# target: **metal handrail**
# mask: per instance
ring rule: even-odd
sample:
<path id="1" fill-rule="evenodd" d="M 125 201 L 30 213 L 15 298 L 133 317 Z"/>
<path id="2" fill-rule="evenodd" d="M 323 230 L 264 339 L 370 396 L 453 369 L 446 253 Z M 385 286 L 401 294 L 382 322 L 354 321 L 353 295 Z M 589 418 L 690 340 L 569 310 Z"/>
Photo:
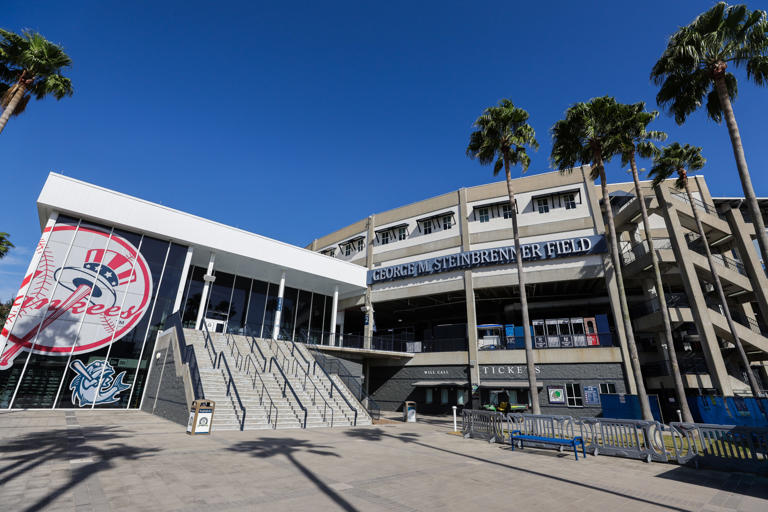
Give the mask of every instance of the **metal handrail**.
<path id="1" fill-rule="evenodd" d="M 264 400 L 263 399 L 265 393 L 270 403 L 267 418 L 268 423 L 272 423 L 271 419 L 272 417 L 272 410 L 274 409 L 275 413 L 273 427 L 275 430 L 277 427 L 279 410 L 271 396 L 266 385 L 258 371 L 258 368 L 249 355 L 245 355 L 245 366 L 246 376 L 250 375 L 250 366 L 253 366 L 254 370 L 254 376 L 252 379 L 252 389 L 256 390 L 256 379 L 257 377 L 261 384 L 259 399 L 260 399 L 259 406 L 263 405 Z"/>
<path id="2" fill-rule="evenodd" d="M 202 330 L 205 342 L 204 347 L 210 358 L 212 366 L 215 368 L 218 355 L 213 344 L 212 337 L 204 321 L 202 324 Z"/>
<path id="3" fill-rule="evenodd" d="M 286 389 L 289 388 L 296 401 L 298 406 L 304 411 L 304 420 L 302 428 L 306 428 L 307 418 L 307 409 L 301 402 L 293 387 L 290 383 L 286 374 L 283 369 L 275 358 L 271 356 L 270 360 L 269 369 L 270 373 L 272 370 L 272 364 L 274 363 L 282 376 L 284 380 L 284 384 L 282 392 L 284 397 L 286 397 Z"/>
<path id="4" fill-rule="evenodd" d="M 736 271 L 742 275 L 747 275 L 745 267 L 743 263 L 733 258 L 717 253 L 711 253 L 714 260 L 721 265 L 725 267 Z M 703 246 L 703 242 L 700 236 L 693 233 L 687 233 L 685 236 L 687 243 L 690 249 L 699 254 L 706 256 L 706 251 Z"/>
<path id="5" fill-rule="evenodd" d="M 242 370 L 242 365 L 243 357 L 238 346 L 237 347 L 236 341 L 231 334 L 227 333 L 225 336 L 226 340 L 226 344 L 229 349 L 230 347 L 230 354 L 235 357 L 235 365 L 238 370 Z M 235 355 L 235 351 L 238 353 Z"/>
<path id="6" fill-rule="evenodd" d="M 331 399 L 333 396 L 333 388 L 335 387 L 337 390 L 339 395 L 354 413 L 353 426 L 356 426 L 357 421 L 358 413 L 357 409 L 352 406 L 352 405 L 336 383 L 322 366 L 323 365 L 319 365 L 319 366 L 322 371 L 326 376 L 331 384 L 330 394 L 329 395 Z M 315 361 L 313 367 L 313 375 L 318 365 L 318 361 Z"/>
<path id="7" fill-rule="evenodd" d="M 302 359 L 303 359 L 307 366 L 306 372 L 309 372 L 310 366 L 310 362 L 302 352 L 299 348 L 298 352 Z M 295 358 L 295 354 L 297 346 L 296 342 L 292 340 L 290 340 L 290 341 L 292 345 L 291 355 Z"/>
<path id="8" fill-rule="evenodd" d="M 316 384 L 311 378 L 307 369 L 300 365 L 294 355 L 294 358 L 291 363 L 288 373 L 292 372 L 294 377 L 301 379 L 301 375 L 299 375 L 298 370 L 302 371 L 304 375 L 303 383 L 301 382 L 303 391 L 307 392 L 308 381 L 313 387 L 313 393 L 311 398 L 313 407 L 317 405 L 316 401 L 318 393 L 324 404 L 323 414 L 322 417 L 325 423 L 327 420 L 327 410 L 330 409 L 331 413 L 331 427 L 333 426 L 334 420 L 334 411 L 332 407 L 323 396 Z M 308 360 L 302 355 L 302 356 L 309 366 Z M 296 345 L 294 344 L 293 350 L 295 351 Z M 296 353 L 293 351 L 292 355 Z M 301 354 L 300 349 L 299 352 Z"/>
<path id="9" fill-rule="evenodd" d="M 238 390 L 233 378 L 232 373 L 224 354 L 220 352 L 217 367 L 220 368 L 221 366 L 221 362 L 223 361 L 226 368 L 229 379 L 227 386 L 226 396 L 230 396 L 230 390 L 233 389 L 241 410 L 242 412 L 241 426 L 240 431 L 244 430 L 245 421 L 246 417 L 246 409 L 239 394 Z"/>
<path id="10" fill-rule="evenodd" d="M 720 217 L 719 213 L 714 205 L 706 203 L 699 199 L 693 197 L 693 205 L 705 212 Z M 671 196 L 677 198 L 675 199 L 681 200 L 690 205 L 691 203 L 687 194 L 680 192 L 672 192 Z"/>
<path id="11" fill-rule="evenodd" d="M 259 355 L 262 359 L 263 363 L 263 366 L 262 371 L 266 371 L 267 362 L 267 358 L 266 357 L 262 351 L 255 337 L 254 336 L 250 336 L 251 340 L 250 339 L 251 345 L 251 353 L 256 353 L 253 351 L 253 347 L 255 346 L 257 350 Z"/>
<path id="12" fill-rule="evenodd" d="M 330 359 L 317 351 L 313 350 L 312 355 L 315 360 L 325 371 L 327 375 L 335 374 L 345 385 L 360 403 L 368 412 L 373 419 L 380 419 L 381 408 L 377 402 L 373 399 L 365 391 L 358 381 L 356 377 L 348 372 L 337 360 Z"/>

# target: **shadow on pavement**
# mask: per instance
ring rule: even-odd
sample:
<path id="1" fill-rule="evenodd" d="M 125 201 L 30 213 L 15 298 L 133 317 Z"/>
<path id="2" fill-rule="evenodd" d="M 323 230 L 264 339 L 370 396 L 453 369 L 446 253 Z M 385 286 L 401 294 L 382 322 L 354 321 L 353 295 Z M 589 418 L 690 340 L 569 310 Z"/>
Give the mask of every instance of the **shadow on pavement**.
<path id="1" fill-rule="evenodd" d="M 295 454 L 303 452 L 322 456 L 341 457 L 336 453 L 328 450 L 329 446 L 314 444 L 305 440 L 289 438 L 261 438 L 257 440 L 240 442 L 228 448 L 231 451 L 247 453 L 254 457 L 265 458 L 283 455 L 310 481 L 323 493 L 331 499 L 344 510 L 351 512 L 358 512 L 355 507 L 321 480 L 318 476 L 296 459 Z"/>
<path id="2" fill-rule="evenodd" d="M 677 466 L 672 469 L 657 476 L 657 477 L 693 485 L 697 485 L 737 494 L 768 500 L 768 478 L 754 474 L 735 472 L 725 472 L 714 470 L 696 470 L 685 467 Z"/>
<path id="3" fill-rule="evenodd" d="M 543 473 L 481 458 L 430 445 L 422 442 L 418 440 L 420 434 L 414 433 L 391 434 L 378 428 L 372 429 L 362 429 L 345 431 L 345 434 L 350 437 L 372 441 L 380 441 L 386 438 L 395 439 L 405 443 L 409 443 L 434 450 L 443 452 L 489 464 L 503 467 L 515 471 L 553 480 L 620 497 L 649 505 L 660 506 L 657 502 L 602 488 L 585 483 Z M 671 510 L 684 511 L 688 509 L 680 508 L 665 504 L 663 506 Z"/>
<path id="4" fill-rule="evenodd" d="M 69 478 L 64 484 L 52 489 L 37 501 L 23 510 L 27 512 L 45 509 L 55 499 L 99 472 L 112 468 L 116 459 L 136 460 L 153 454 L 160 450 L 152 448 L 141 448 L 118 442 L 111 442 L 104 448 L 93 446 L 93 442 L 107 442 L 128 437 L 133 437 L 133 433 L 118 430 L 114 427 L 81 427 L 77 428 L 60 428 L 29 433 L 5 442 L 0 449 L 2 456 L 0 464 L 0 488 L 21 477 L 41 464 L 57 461 L 69 462 L 73 465 Z"/>

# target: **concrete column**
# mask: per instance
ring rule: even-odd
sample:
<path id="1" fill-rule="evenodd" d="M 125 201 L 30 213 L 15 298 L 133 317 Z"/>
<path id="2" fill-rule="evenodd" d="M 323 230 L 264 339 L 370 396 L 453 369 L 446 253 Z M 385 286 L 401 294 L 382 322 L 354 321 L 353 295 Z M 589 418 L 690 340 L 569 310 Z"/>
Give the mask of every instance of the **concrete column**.
<path id="1" fill-rule="evenodd" d="M 336 346 L 336 326 L 337 318 L 338 296 L 338 286 L 335 286 L 334 289 L 332 301 L 332 306 L 330 322 L 331 322 L 330 329 L 330 333 L 329 346 Z"/>
<path id="2" fill-rule="evenodd" d="M 655 191 L 665 220 L 672 248 L 676 258 L 697 330 L 713 384 L 723 396 L 733 396 L 730 380 L 712 323 L 710 319 L 707 306 L 701 284 L 689 254 L 689 249 L 684 237 L 685 232 L 680 223 L 677 210 L 672 202 L 669 189 L 660 185 Z"/>
<path id="3" fill-rule="evenodd" d="M 469 224 L 467 216 L 467 209 L 466 188 L 458 189 L 459 203 L 459 220 L 462 251 L 470 251 L 470 239 Z"/>
<path id="4" fill-rule="evenodd" d="M 726 205 L 723 211 L 731 229 L 735 244 L 752 286 L 761 315 L 764 321 L 768 322 L 768 279 L 760 262 L 760 258 L 756 251 L 747 227 L 740 210 L 729 205 Z"/>
<path id="5" fill-rule="evenodd" d="M 472 275 L 471 269 L 464 271 L 464 281 L 466 308 L 468 343 L 468 359 L 470 382 L 471 387 L 479 386 L 480 382 L 480 376 L 478 360 L 478 350 L 476 309 Z M 480 408 L 479 401 L 472 398 L 472 408 Z"/>
<path id="6" fill-rule="evenodd" d="M 371 293 L 371 285 L 367 286 L 365 294 L 365 308 L 366 306 L 364 325 L 364 344 L 363 348 L 367 349 L 371 349 L 371 341 L 374 334 L 375 320 Z M 373 266 L 373 245 L 375 225 L 375 215 L 369 215 L 367 223 L 366 256 L 366 266 L 370 271 Z"/>
<path id="7" fill-rule="evenodd" d="M 183 266 L 182 274 L 179 283 L 179 287 L 177 291 L 177 295 L 174 304 L 173 312 L 179 311 L 181 307 L 181 303 L 183 299 L 183 295 L 187 280 L 193 253 L 193 247 L 189 247 L 187 252 Z"/>
<path id="8" fill-rule="evenodd" d="M 614 335 L 618 340 L 619 347 L 622 355 L 623 369 L 625 375 L 627 388 L 630 394 L 637 394 L 637 387 L 627 345 L 626 336 L 621 309 L 616 276 L 611 259 L 610 253 L 603 254 L 603 262 L 605 283 L 615 327 Z M 583 182 L 596 234 L 606 236 L 606 230 L 598 198 L 595 189 L 594 181 L 590 177 L 591 167 L 587 165 L 581 167 Z"/>
<path id="9" fill-rule="evenodd" d="M 215 257 L 215 253 L 211 252 L 206 273 L 204 276 L 204 284 L 201 296 L 199 308 L 195 326 L 196 329 L 201 329 L 204 316 L 207 306 L 210 287 L 210 284 L 216 280 L 213 274 Z"/>
<path id="10" fill-rule="evenodd" d="M 277 339 L 279 335 L 283 302 L 285 284 L 286 272 L 282 271 L 278 292 L 277 299 L 277 305 L 275 315 L 275 321 L 272 334 L 272 339 Z"/>

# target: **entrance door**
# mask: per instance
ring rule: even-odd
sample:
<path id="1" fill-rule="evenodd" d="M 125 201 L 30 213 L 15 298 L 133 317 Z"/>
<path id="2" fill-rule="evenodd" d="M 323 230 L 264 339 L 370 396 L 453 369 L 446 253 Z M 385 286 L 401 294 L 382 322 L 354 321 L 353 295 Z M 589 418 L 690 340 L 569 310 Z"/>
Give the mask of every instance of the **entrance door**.
<path id="1" fill-rule="evenodd" d="M 226 321 L 208 318 L 205 318 L 205 323 L 207 328 L 209 332 L 216 333 L 221 333 L 225 332 L 226 326 Z"/>

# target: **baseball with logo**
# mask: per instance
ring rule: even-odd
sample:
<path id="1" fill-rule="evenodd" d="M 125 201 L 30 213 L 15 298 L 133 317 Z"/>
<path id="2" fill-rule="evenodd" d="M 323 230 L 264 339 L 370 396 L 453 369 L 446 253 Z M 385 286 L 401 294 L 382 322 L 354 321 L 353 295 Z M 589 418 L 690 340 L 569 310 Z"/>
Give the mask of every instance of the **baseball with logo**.
<path id="1" fill-rule="evenodd" d="M 42 240 L 38 246 L 39 262 L 36 269 L 24 279 L 0 338 L 0 371 L 10 368 L 18 355 L 24 351 L 40 354 L 66 357 L 95 351 L 119 340 L 136 326 L 148 309 L 153 289 L 152 277 L 145 259 L 131 243 L 118 235 L 90 226 L 58 225 L 52 229 L 47 245 Z M 75 233 L 73 244 L 67 243 Z"/>

